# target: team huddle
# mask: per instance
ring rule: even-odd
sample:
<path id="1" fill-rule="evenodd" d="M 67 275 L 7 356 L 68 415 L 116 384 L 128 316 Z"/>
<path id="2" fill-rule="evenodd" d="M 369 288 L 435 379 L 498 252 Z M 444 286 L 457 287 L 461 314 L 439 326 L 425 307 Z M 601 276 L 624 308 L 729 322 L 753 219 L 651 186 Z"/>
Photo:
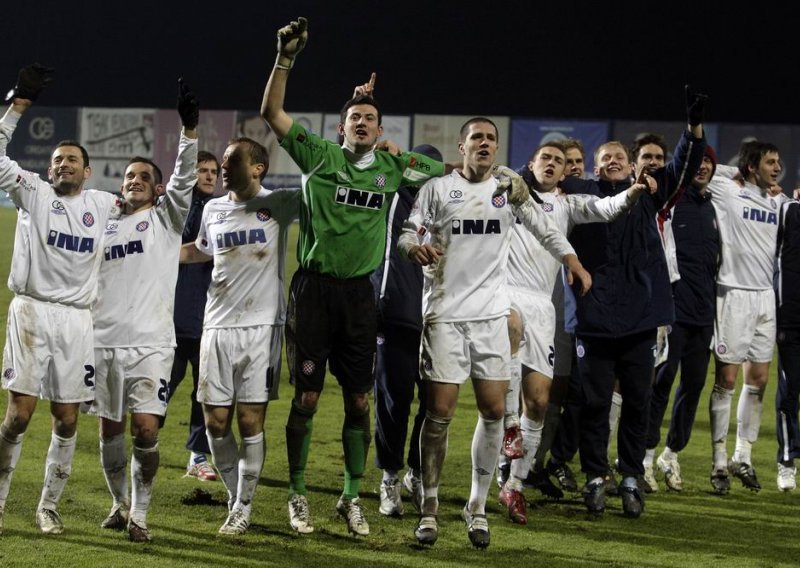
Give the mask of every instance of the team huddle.
<path id="1" fill-rule="evenodd" d="M 595 150 L 595 180 L 583 177 L 584 149 L 578 141 L 542 143 L 518 172 L 495 163 L 499 131 L 489 118 L 473 117 L 460 128 L 458 163 L 444 164 L 438 150 L 425 144 L 407 153 L 378 140 L 383 131 L 372 79 L 357 88 L 341 110 L 338 145 L 308 131 L 283 109 L 288 75 L 308 39 L 307 20 L 300 18 L 278 30 L 278 54 L 264 93 L 260 114 L 303 174 L 301 188 L 266 190 L 261 184 L 270 167 L 267 148 L 247 136 L 231 140 L 220 161 L 198 148 L 199 102 L 181 79 L 176 106 L 183 124 L 174 171 L 165 185 L 160 168 L 148 158 L 132 157 L 122 178 L 121 195 L 86 188 L 91 159 L 78 141 L 62 140 L 52 152 L 48 183 L 8 158 L 5 150 L 21 117 L 52 79 L 53 70 L 36 64 L 21 69 L 0 124 L 0 187 L 19 209 L 9 284 L 12 291 L 1 374 L 9 405 L 0 429 L 0 535 L 12 477 L 38 398 L 49 400 L 53 424 L 36 524 L 45 535 L 65 531 L 57 506 L 70 474 L 80 411 L 100 418 L 100 460 L 113 504 L 101 527 L 125 531 L 135 543 L 153 539 L 146 519 L 159 462 L 158 438 L 172 393 L 191 362 L 195 381 L 188 475 L 222 481 L 228 493 L 228 514 L 219 534 L 246 533 L 266 452 L 264 425 L 269 401 L 277 397 L 284 339 L 293 393 L 286 428 L 289 524 L 299 534 L 315 531 L 305 480 L 315 416 L 328 368 L 342 388 L 344 484 L 336 509 L 353 535 L 369 535 L 369 523 L 359 495 L 371 441 L 370 394 L 374 392 L 376 464 L 382 471 L 379 513 L 403 516 L 403 486 L 420 516 L 413 532 L 418 543 L 432 546 L 439 536 L 439 484 L 460 387 L 471 378 L 479 414 L 472 441 L 471 491 L 462 513 L 471 545 L 485 549 L 491 542 L 485 505 L 494 479 L 512 522 L 527 524 L 526 486 L 558 499 L 579 486 L 568 464 L 577 452 L 586 480 L 581 493 L 590 514 L 603 514 L 607 495 L 620 495 L 625 516 L 637 519 L 645 509 L 644 493 L 658 490 L 657 470 L 673 492 L 684 488 L 677 455 L 688 443 L 712 351 L 717 373 L 710 401 L 713 491 L 727 493 L 732 475 L 754 491 L 761 489 L 749 456 L 760 426 L 763 397 L 776 337 L 779 349 L 777 486 L 784 491 L 795 489 L 800 383 L 800 301 L 794 279 L 800 271 L 800 211 L 777 185 L 781 166 L 777 147 L 760 141 L 743 145 L 738 169 L 719 164 L 702 131 L 706 96 L 686 89 L 687 126 L 670 159 L 661 136 L 644 136 L 630 148 L 614 140 Z M 289 226 L 299 221 L 298 266 L 285 298 L 285 260 Z M 729 461 L 726 442 L 738 368 L 744 367 L 735 450 Z M 665 447 L 656 459 L 662 422 L 677 370 L 681 372 Z M 196 332 L 179 324 L 195 296 Z M 617 461 L 609 463 L 609 439 L 618 422 Z M 407 429 L 416 387 L 420 403 L 410 436 Z M 217 171 L 225 194 L 211 198 Z M 130 415 L 130 482 L 125 430 Z"/>

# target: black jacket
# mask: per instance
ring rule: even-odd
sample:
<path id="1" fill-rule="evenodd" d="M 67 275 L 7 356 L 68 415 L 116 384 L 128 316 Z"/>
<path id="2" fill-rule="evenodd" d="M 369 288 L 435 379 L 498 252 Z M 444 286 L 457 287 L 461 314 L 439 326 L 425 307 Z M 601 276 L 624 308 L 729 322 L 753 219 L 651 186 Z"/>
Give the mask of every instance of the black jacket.
<path id="1" fill-rule="evenodd" d="M 775 282 L 777 297 L 777 325 L 779 329 L 800 328 L 800 204 L 796 201 L 789 201 L 782 205 L 778 233 L 778 243 Z"/>
<path id="2" fill-rule="evenodd" d="M 593 286 L 586 296 L 576 294 L 578 323 L 575 332 L 579 335 L 616 338 L 648 330 L 672 323 L 675 317 L 670 280 L 662 243 L 656 224 L 656 213 L 677 189 L 691 180 L 701 163 L 705 144 L 705 139 L 695 139 L 690 132 L 685 131 L 669 163 L 652 174 L 659 186 L 655 194 L 644 194 L 627 214 L 610 223 L 595 223 L 577 226 L 573 229 L 570 240 L 582 264 L 592 274 Z M 602 197 L 616 194 L 629 188 L 630 181 L 616 183 L 568 178 L 562 183 L 566 193 L 588 193 Z"/>

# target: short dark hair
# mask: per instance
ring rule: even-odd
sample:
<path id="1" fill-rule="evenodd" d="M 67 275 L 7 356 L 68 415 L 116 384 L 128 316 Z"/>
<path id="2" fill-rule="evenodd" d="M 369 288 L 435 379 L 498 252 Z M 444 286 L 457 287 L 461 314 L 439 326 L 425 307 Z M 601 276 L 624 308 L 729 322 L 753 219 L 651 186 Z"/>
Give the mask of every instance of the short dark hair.
<path id="1" fill-rule="evenodd" d="M 650 133 L 645 133 L 636 137 L 633 144 L 630 149 L 630 153 L 633 157 L 636 160 L 642 147 L 649 144 L 654 144 L 660 147 L 664 155 L 665 159 L 668 153 L 668 148 L 665 139 L 661 135 Z"/>
<path id="2" fill-rule="evenodd" d="M 220 169 L 220 164 L 218 160 L 215 155 L 210 152 L 203 150 L 199 150 L 197 157 L 197 163 L 198 165 L 203 162 L 211 161 L 215 162 L 218 170 Z"/>
<path id="3" fill-rule="evenodd" d="M 129 160 L 128 165 L 136 163 L 144 163 L 150 165 L 153 169 L 155 176 L 155 182 L 157 185 L 163 183 L 163 175 L 160 169 L 151 159 L 139 156 L 135 156 Z"/>
<path id="4" fill-rule="evenodd" d="M 746 178 L 750 174 L 749 167 L 757 169 L 762 158 L 769 152 L 779 153 L 778 147 L 771 143 L 763 142 L 756 140 L 752 140 L 741 145 L 738 158 L 738 169 L 742 176 Z"/>
<path id="5" fill-rule="evenodd" d="M 229 140 L 228 145 L 237 144 L 245 144 L 248 148 L 248 156 L 252 164 L 264 164 L 264 170 L 259 177 L 262 182 L 269 169 L 269 159 L 268 152 L 265 146 L 258 142 L 250 138 L 244 137 L 239 137 Z"/>
<path id="6" fill-rule="evenodd" d="M 533 161 L 537 155 L 543 148 L 550 147 L 555 148 L 559 150 L 563 153 L 566 159 L 566 150 L 564 146 L 563 141 L 557 140 L 554 140 L 542 143 L 537 146 L 532 153 L 528 161 L 529 162 Z"/>
<path id="7" fill-rule="evenodd" d="M 585 149 L 581 141 L 577 139 L 572 138 L 568 138 L 559 142 L 563 147 L 565 154 L 569 149 L 574 148 L 578 150 L 583 158 L 585 159 L 586 154 Z"/>
<path id="8" fill-rule="evenodd" d="M 593 158 L 596 165 L 598 162 L 598 156 L 601 149 L 606 146 L 616 146 L 621 148 L 625 154 L 628 161 L 632 162 L 630 150 L 624 143 L 618 140 L 611 140 L 601 144 L 594 150 Z"/>
<path id="9" fill-rule="evenodd" d="M 459 142 L 464 142 L 469 129 L 470 125 L 483 122 L 491 124 L 494 128 L 497 136 L 499 139 L 499 130 L 496 124 L 490 119 L 486 117 L 479 116 L 471 118 L 464 123 L 461 128 L 459 132 Z"/>
<path id="10" fill-rule="evenodd" d="M 66 139 L 57 143 L 54 150 L 61 147 L 68 146 L 78 147 L 81 152 L 84 163 L 84 167 L 89 167 L 89 156 L 87 151 L 78 141 L 70 139 Z"/>
<path id="11" fill-rule="evenodd" d="M 340 123 L 344 125 L 348 111 L 352 106 L 361 105 L 371 105 L 376 109 L 378 118 L 378 124 L 382 125 L 382 112 L 377 102 L 372 96 L 366 95 L 359 95 L 350 99 L 345 103 L 340 112 Z"/>

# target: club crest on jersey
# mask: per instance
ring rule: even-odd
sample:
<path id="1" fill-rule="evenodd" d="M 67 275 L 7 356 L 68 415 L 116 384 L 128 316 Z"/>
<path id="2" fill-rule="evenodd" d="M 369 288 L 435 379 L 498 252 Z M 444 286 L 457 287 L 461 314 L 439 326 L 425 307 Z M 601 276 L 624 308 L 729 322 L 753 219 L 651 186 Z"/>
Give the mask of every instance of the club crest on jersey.
<path id="1" fill-rule="evenodd" d="M 386 182 L 386 177 L 382 174 L 377 174 L 374 179 L 375 186 L 381 189 L 385 188 Z"/>
<path id="2" fill-rule="evenodd" d="M 24 189 L 28 191 L 35 191 L 36 189 L 35 185 L 27 180 L 26 178 L 21 175 L 17 175 L 16 183 Z"/>
<path id="3" fill-rule="evenodd" d="M 451 235 L 466 235 L 501 234 L 500 220 L 496 219 L 454 219 L 451 223 Z"/>
<path id="4" fill-rule="evenodd" d="M 85 226 L 87 227 L 91 227 L 94 225 L 95 221 L 94 217 L 91 212 L 85 212 L 82 217 L 82 221 Z"/>
<path id="5" fill-rule="evenodd" d="M 55 214 L 62 215 L 66 215 L 65 207 L 62 202 L 58 200 L 54 200 L 51 205 L 52 207 L 51 212 Z"/>
<path id="6" fill-rule="evenodd" d="M 334 198 L 337 203 L 355 207 L 377 210 L 382 208 L 384 201 L 384 194 L 340 186 L 338 186 L 336 190 Z"/>
<path id="7" fill-rule="evenodd" d="M 501 208 L 505 206 L 506 204 L 506 198 L 505 194 L 499 194 L 501 195 L 496 195 L 492 197 L 492 205 L 496 208 Z"/>
<path id="8" fill-rule="evenodd" d="M 139 232 L 143 232 L 147 230 L 149 226 L 149 222 L 147 221 L 142 221 L 136 225 L 136 230 Z"/>
<path id="9" fill-rule="evenodd" d="M 271 219 L 271 212 L 270 210 L 266 208 L 262 208 L 257 211 L 256 215 L 258 220 L 265 222 Z"/>
<path id="10" fill-rule="evenodd" d="M 541 204 L 541 206 L 542 210 L 548 213 L 553 212 L 554 208 L 552 203 L 551 203 L 546 202 Z"/>

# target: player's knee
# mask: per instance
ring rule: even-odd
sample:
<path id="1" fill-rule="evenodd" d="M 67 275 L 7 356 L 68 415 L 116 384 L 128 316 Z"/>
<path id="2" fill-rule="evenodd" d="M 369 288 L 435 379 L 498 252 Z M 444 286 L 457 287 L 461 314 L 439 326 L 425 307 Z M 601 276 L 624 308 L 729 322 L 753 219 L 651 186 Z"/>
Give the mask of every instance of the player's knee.
<path id="1" fill-rule="evenodd" d="M 77 428 L 77 416 L 67 416 L 58 418 L 54 417 L 53 422 L 53 432 L 60 437 L 65 438 L 71 438 L 76 434 Z"/>
<path id="2" fill-rule="evenodd" d="M 292 406 L 296 405 L 312 413 L 316 411 L 320 395 L 320 392 L 312 391 L 302 391 L 297 392 Z"/>
<path id="3" fill-rule="evenodd" d="M 360 406 L 351 407 L 349 410 L 345 412 L 345 418 L 344 422 L 346 428 L 347 427 L 369 431 L 370 427 L 370 422 L 369 407 L 367 404 L 366 409 Z"/>
<path id="4" fill-rule="evenodd" d="M 523 336 L 523 324 L 520 316 L 516 311 L 512 309 L 507 319 L 507 326 L 512 355 L 517 352 Z"/>
<path id="5" fill-rule="evenodd" d="M 288 429 L 305 429 L 308 423 L 313 417 L 316 411 L 316 408 L 309 409 L 303 406 L 296 400 L 292 400 L 291 407 L 286 427 Z"/>
<path id="6" fill-rule="evenodd" d="M 423 424 L 423 430 L 430 432 L 444 433 L 448 429 L 453 417 L 449 416 L 436 414 L 434 411 L 428 410 L 425 416 L 425 420 Z"/>

